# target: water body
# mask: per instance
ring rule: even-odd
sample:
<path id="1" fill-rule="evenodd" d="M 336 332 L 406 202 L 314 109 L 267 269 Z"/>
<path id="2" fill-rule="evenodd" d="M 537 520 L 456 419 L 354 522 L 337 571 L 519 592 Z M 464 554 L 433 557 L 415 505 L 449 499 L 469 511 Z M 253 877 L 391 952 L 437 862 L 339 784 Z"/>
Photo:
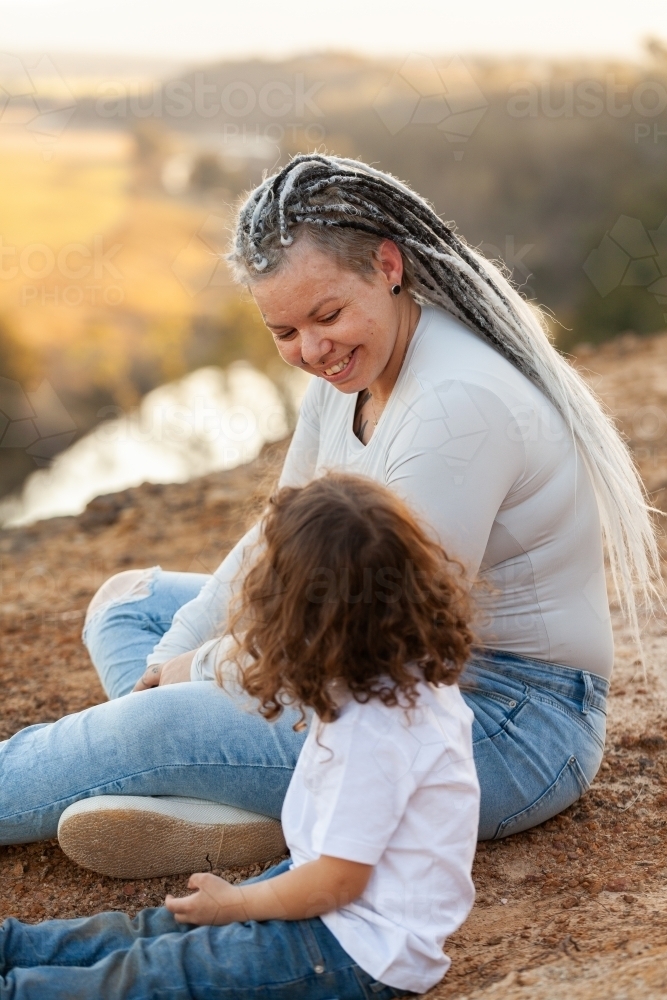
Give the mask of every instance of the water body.
<path id="1" fill-rule="evenodd" d="M 50 467 L 33 472 L 25 483 L 20 496 L 0 500 L 0 526 L 9 527 L 24 525 L 49 517 L 79 514 L 92 498 L 147 482 L 160 483 L 182 482 L 214 471 L 232 468 L 255 458 L 264 444 L 284 437 L 290 430 L 291 414 L 299 405 L 309 377 L 295 369 L 290 375 L 284 395 L 279 392 L 273 381 L 247 364 L 238 362 L 224 370 L 216 367 L 202 368 L 177 381 L 161 386 L 145 396 L 137 410 L 105 421 L 56 457 Z"/>

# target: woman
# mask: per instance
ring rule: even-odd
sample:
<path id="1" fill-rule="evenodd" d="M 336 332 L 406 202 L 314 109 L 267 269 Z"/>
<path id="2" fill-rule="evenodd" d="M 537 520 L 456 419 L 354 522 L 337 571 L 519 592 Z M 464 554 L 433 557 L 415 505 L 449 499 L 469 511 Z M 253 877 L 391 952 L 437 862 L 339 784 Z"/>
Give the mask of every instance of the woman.
<path id="1" fill-rule="evenodd" d="M 624 609 L 636 624 L 633 584 L 648 593 L 658 564 L 655 541 L 640 482 L 624 445 L 582 381 L 551 346 L 538 317 L 493 265 L 465 245 L 422 199 L 392 177 L 356 161 L 306 154 L 257 187 L 241 210 L 231 263 L 252 292 L 283 359 L 315 376 L 309 386 L 279 484 L 299 487 L 327 469 L 366 474 L 399 493 L 478 584 L 478 646 L 461 679 L 464 696 L 474 713 L 474 754 L 481 787 L 480 839 L 503 837 L 542 822 L 570 805 L 589 787 L 602 759 L 605 731 L 605 701 L 614 657 L 603 559 L 603 535 Z M 236 698 L 210 684 L 220 630 L 245 550 L 257 534 L 252 528 L 211 577 L 154 570 L 120 574 L 103 586 L 91 604 L 84 636 L 111 701 L 48 726 L 24 730 L 2 746 L 0 837 L 4 843 L 51 837 L 65 808 L 60 841 L 75 844 L 74 857 L 108 873 L 131 874 L 112 866 L 123 842 L 138 860 L 133 874 L 197 867 L 188 847 L 205 825 L 219 825 L 217 864 L 225 862 L 225 821 L 239 825 L 239 815 L 211 817 L 211 801 L 277 818 L 304 735 L 293 731 L 290 712 L 273 727 L 242 710 Z M 313 600 L 326 600 L 327 588 L 347 581 L 313 579 Z M 169 835 L 147 839 L 145 825 L 162 817 Z M 267 823 L 244 829 L 259 845 L 273 834 Z M 159 799 L 150 796 L 189 796 L 206 804 Z M 104 836 L 115 816 L 120 835 Z"/>

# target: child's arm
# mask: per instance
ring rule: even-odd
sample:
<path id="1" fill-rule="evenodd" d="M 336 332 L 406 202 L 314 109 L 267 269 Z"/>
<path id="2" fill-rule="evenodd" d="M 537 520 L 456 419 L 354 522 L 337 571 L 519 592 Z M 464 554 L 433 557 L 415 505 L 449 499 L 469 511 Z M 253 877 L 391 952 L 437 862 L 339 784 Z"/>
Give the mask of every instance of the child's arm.
<path id="1" fill-rule="evenodd" d="M 219 877 L 206 873 L 195 874 L 189 879 L 188 887 L 198 890 L 193 894 L 179 899 L 167 894 L 165 905 L 178 922 L 194 924 L 215 924 L 219 925 L 248 920 L 264 921 L 272 919 L 297 920 L 318 916 L 348 904 L 360 896 L 369 879 L 374 866 L 323 855 L 318 859 L 288 871 L 278 876 L 248 885 L 234 886 Z"/>

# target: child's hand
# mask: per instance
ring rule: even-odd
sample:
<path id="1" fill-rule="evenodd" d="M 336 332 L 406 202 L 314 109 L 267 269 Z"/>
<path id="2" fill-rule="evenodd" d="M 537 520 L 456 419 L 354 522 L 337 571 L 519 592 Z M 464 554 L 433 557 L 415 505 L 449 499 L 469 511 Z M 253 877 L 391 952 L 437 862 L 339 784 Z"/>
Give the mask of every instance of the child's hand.
<path id="1" fill-rule="evenodd" d="M 164 905 L 174 916 L 177 922 L 201 925 L 222 925 L 247 919 L 244 908 L 242 895 L 237 888 L 221 878 L 209 873 L 198 873 L 191 876 L 188 883 L 188 888 L 198 890 L 191 895 L 178 898 L 167 894 Z"/>

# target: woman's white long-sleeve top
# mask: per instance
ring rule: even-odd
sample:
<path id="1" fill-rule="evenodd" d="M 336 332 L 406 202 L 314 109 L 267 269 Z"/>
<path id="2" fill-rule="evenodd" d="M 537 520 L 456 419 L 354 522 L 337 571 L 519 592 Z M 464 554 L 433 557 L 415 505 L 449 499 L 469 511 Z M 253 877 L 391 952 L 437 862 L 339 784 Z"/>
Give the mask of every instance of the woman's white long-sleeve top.
<path id="1" fill-rule="evenodd" d="M 598 508 L 591 481 L 565 422 L 539 389 L 477 335 L 438 308 L 424 307 L 396 384 L 369 443 L 365 447 L 352 431 L 356 394 L 345 394 L 322 379 L 313 378 L 307 389 L 279 483 L 299 486 L 330 469 L 366 475 L 401 494 L 452 556 L 462 560 L 471 579 L 482 584 L 475 589 L 479 610 L 475 628 L 482 645 L 610 676 L 613 648 Z M 171 628 L 147 660 L 150 665 L 200 646 L 218 633 L 246 548 L 255 544 L 257 525 L 235 546 L 197 597 L 178 611 Z"/>

